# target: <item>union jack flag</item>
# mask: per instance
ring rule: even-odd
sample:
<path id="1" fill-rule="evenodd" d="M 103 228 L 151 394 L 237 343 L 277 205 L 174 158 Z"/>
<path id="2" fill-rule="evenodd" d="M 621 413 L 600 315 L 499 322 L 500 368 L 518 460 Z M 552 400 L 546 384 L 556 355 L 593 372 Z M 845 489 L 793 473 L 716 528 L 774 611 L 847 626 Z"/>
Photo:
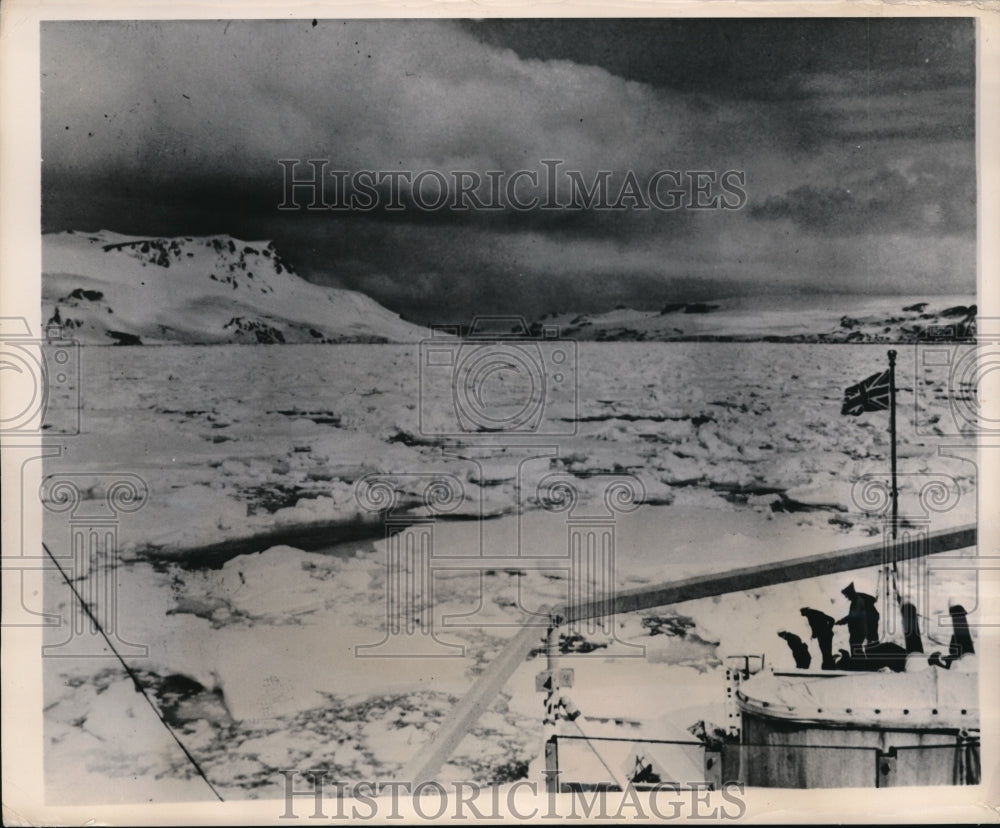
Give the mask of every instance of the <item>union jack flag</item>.
<path id="1" fill-rule="evenodd" d="M 844 399 L 841 411 L 842 415 L 857 416 L 866 411 L 888 410 L 890 405 L 890 371 L 886 371 L 872 375 L 858 383 L 847 388 L 844 393 Z"/>

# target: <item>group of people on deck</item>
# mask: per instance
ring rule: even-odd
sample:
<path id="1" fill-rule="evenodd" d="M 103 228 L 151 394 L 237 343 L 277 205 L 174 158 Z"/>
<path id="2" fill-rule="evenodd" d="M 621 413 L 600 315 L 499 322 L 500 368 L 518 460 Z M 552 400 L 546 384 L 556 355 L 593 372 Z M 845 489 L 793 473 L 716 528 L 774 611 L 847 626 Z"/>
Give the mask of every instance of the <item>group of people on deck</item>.
<path id="1" fill-rule="evenodd" d="M 852 582 L 841 591 L 849 603 L 847 614 L 838 620 L 819 610 L 807 607 L 801 608 L 800 613 L 806 620 L 811 631 L 811 638 L 816 640 L 822 659 L 821 667 L 825 670 L 878 670 L 886 668 L 901 672 L 906 669 L 907 656 L 924 653 L 916 607 L 911 603 L 902 603 L 900 608 L 902 617 L 904 646 L 891 642 L 879 640 L 879 615 L 876 598 L 866 593 L 858 592 Z M 929 664 L 948 669 L 955 660 L 975 653 L 965 609 L 960 604 L 951 604 L 949 608 L 953 630 L 948 653 L 935 652 L 926 660 Z M 782 631 L 777 634 L 787 642 L 798 669 L 809 669 L 813 663 L 808 643 L 790 631 Z M 847 625 L 850 650 L 840 649 L 836 657 L 833 652 L 834 628 L 838 625 Z"/>

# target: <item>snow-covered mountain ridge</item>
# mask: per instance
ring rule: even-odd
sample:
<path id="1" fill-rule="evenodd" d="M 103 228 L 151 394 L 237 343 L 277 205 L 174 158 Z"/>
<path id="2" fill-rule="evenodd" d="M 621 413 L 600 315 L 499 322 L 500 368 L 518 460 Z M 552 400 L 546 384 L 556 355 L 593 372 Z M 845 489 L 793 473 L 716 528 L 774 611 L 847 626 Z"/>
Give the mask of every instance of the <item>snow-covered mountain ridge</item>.
<path id="1" fill-rule="evenodd" d="M 407 322 L 363 293 L 314 284 L 298 276 L 269 241 L 246 242 L 227 236 L 163 238 L 127 236 L 104 230 L 95 233 L 71 232 L 43 235 L 42 319 L 61 325 L 66 336 L 85 344 L 192 344 L 384 342 L 414 343 L 431 334 L 427 328 Z M 553 328 L 564 338 L 599 341 L 754 341 L 840 343 L 903 343 L 930 339 L 961 341 L 975 338 L 977 309 L 974 296 L 849 296 L 812 294 L 673 303 L 657 311 L 620 307 L 605 313 L 550 313 L 531 325 L 531 332 L 539 336 Z"/>
<path id="2" fill-rule="evenodd" d="M 598 341 L 751 341 L 835 343 L 905 343 L 931 340 L 944 341 L 967 341 L 975 338 L 977 310 L 974 296 L 874 296 L 814 294 L 810 295 L 770 296 L 669 304 L 657 312 L 620 307 L 605 313 L 549 313 L 532 325 L 533 332 L 540 333 L 547 327 L 558 328 L 561 336 L 572 339 Z"/>
<path id="3" fill-rule="evenodd" d="M 62 326 L 65 335 L 85 344 L 415 342 L 429 334 L 427 329 L 407 322 L 362 293 L 317 285 L 298 277 L 270 242 L 246 242 L 227 236 L 164 238 L 131 237 L 104 230 L 94 233 L 71 232 L 43 235 L 42 319 Z"/>

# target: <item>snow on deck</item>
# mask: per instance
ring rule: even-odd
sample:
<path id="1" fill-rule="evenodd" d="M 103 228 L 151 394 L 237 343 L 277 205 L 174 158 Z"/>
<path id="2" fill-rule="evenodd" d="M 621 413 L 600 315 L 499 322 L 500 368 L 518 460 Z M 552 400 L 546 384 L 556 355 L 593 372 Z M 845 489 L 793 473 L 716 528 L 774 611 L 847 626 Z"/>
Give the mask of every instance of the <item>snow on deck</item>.
<path id="1" fill-rule="evenodd" d="M 950 670 L 931 667 L 914 671 L 858 673 L 828 677 L 801 677 L 768 673 L 759 674 L 742 684 L 738 693 L 741 709 L 763 716 L 823 725 L 915 729 L 956 728 L 977 728 L 979 724 L 978 678 L 973 657 L 965 657 L 954 664 Z"/>

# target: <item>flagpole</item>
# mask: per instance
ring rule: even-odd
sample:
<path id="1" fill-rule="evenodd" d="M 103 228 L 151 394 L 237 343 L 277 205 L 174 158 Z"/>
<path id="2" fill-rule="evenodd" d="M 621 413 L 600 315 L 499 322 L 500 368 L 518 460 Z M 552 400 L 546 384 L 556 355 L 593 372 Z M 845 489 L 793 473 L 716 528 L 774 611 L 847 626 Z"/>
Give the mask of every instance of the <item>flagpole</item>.
<path id="1" fill-rule="evenodd" d="M 889 365 L 889 383 L 890 399 L 889 404 L 890 418 L 891 464 L 891 505 L 892 509 L 891 526 L 891 535 L 894 544 L 897 540 L 898 528 L 898 496 L 897 473 L 896 397 L 895 374 L 895 362 L 897 354 L 895 350 L 890 349 L 888 353 Z M 894 586 L 898 592 L 897 573 L 897 564 L 894 557 L 890 566 L 885 566 L 885 580 L 886 600 L 884 606 L 888 616 L 888 609 L 891 605 L 890 590 L 890 574 Z M 883 624 L 888 624 L 887 630 L 891 631 L 894 625 L 883 618 Z"/>
<path id="2" fill-rule="evenodd" d="M 891 531 L 893 540 L 897 540 L 898 522 L 898 508 L 896 422 L 896 408 L 895 363 L 897 352 L 889 349 L 888 353 L 889 365 L 890 417 L 891 461 L 891 483 L 892 517 Z"/>

